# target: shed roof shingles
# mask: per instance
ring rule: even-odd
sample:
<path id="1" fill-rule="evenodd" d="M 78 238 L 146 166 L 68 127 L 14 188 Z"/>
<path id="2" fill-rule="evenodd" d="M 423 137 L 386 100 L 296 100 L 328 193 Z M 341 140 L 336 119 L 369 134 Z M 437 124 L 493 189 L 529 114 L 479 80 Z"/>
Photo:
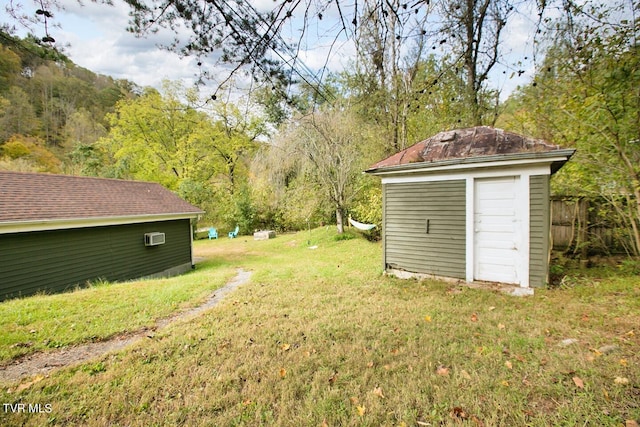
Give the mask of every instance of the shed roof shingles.
<path id="1" fill-rule="evenodd" d="M 185 201 L 159 184 L 155 183 L 99 178 L 44 174 L 0 171 L 0 222 L 78 219 L 91 218 L 128 217 L 176 214 L 196 215 L 202 213 L 201 210 Z"/>
<path id="2" fill-rule="evenodd" d="M 486 126 L 479 126 L 470 128 L 441 132 L 406 149 L 378 162 L 370 167 L 367 171 L 384 168 L 415 163 L 429 163 L 449 160 L 519 154 L 538 153 L 548 153 L 563 149 L 559 146 L 549 144 L 541 140 L 533 139 L 499 129 Z"/>

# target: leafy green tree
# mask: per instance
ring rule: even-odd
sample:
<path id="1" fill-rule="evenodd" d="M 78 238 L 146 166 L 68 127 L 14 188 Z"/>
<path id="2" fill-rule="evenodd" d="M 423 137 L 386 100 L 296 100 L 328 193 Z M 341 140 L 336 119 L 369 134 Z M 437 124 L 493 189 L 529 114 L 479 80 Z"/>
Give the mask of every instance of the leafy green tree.
<path id="1" fill-rule="evenodd" d="M 247 176 L 249 163 L 247 160 L 254 154 L 258 147 L 260 138 L 266 134 L 266 129 L 264 119 L 253 114 L 247 109 L 242 112 L 237 105 L 229 103 L 218 103 L 213 109 L 212 114 L 215 132 L 210 134 L 210 144 L 216 158 L 222 165 L 223 174 L 230 195 L 234 195 L 238 186 L 239 176 L 242 185 L 242 177 Z"/>
<path id="2" fill-rule="evenodd" d="M 209 113 L 195 108 L 202 105 L 194 91 L 186 90 L 177 82 L 164 82 L 164 96 L 154 89 L 148 89 L 138 98 L 121 100 L 115 113 L 110 115 L 110 132 L 97 143 L 111 159 L 107 174 L 112 176 L 158 182 L 206 210 L 208 221 L 224 221 L 227 226 L 235 226 L 239 220 L 238 213 L 246 216 L 244 225 L 248 227 L 251 223 L 251 209 L 237 204 L 241 200 L 248 203 L 242 192 L 237 193 L 247 182 L 249 161 L 258 146 L 257 140 L 263 132 L 263 122 L 234 105 L 218 103 Z M 87 160 L 96 158 L 96 153 L 86 147 L 76 155 L 85 156 Z"/>
<path id="3" fill-rule="evenodd" d="M 211 138 L 218 133 L 214 130 L 205 114 L 183 104 L 179 98 L 178 88 L 167 85 L 167 94 L 164 98 L 157 90 L 149 89 L 138 99 L 124 100 L 118 104 L 116 113 L 110 115 L 110 133 L 99 142 L 114 159 L 114 173 L 119 174 L 126 171 L 123 177 L 159 182 L 171 189 L 176 190 L 183 179 L 207 182 L 216 172 L 212 169 Z"/>
<path id="4" fill-rule="evenodd" d="M 636 23 L 624 19 L 632 5 L 623 1 L 613 3 L 595 3 L 582 7 L 571 5 L 568 10 L 571 19 L 556 26 L 559 31 L 553 33 L 554 42 L 532 84 L 522 90 L 511 102 L 509 119 L 506 123 L 560 144 L 577 148 L 577 155 L 558 175 L 554 181 L 555 191 L 576 195 L 589 195 L 603 197 L 628 231 L 629 253 L 640 254 L 640 124 L 640 91 L 640 49 L 637 43 L 640 29 Z"/>

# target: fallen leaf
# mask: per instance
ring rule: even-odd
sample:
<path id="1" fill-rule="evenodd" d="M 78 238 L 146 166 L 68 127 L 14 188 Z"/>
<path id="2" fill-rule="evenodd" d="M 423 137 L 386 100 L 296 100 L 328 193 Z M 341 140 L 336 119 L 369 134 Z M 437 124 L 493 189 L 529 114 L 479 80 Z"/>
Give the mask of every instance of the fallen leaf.
<path id="1" fill-rule="evenodd" d="M 351 403 L 351 404 L 356 405 L 358 402 L 359 401 L 357 397 L 353 396 L 354 397 L 350 397 L 350 399 L 349 399 Z"/>
<path id="2" fill-rule="evenodd" d="M 285 377 L 287 373 L 286 369 L 285 368 L 281 368 L 279 372 L 281 378 L 285 378 Z"/>
<path id="3" fill-rule="evenodd" d="M 251 404 L 253 402 L 249 399 L 245 400 L 241 403 L 245 406 L 247 406 Z"/>
<path id="4" fill-rule="evenodd" d="M 431 322 L 432 320 L 431 316 L 427 315 L 426 314 L 424 318 L 426 322 Z"/>
<path id="5" fill-rule="evenodd" d="M 505 363 L 505 367 L 509 369 L 512 369 L 513 367 L 512 362 L 510 361 L 506 361 Z"/>
<path id="6" fill-rule="evenodd" d="M 587 322 L 589 319 L 589 317 L 586 313 L 582 315 L 581 320 L 583 322 Z"/>
<path id="7" fill-rule="evenodd" d="M 370 368 L 374 366 L 374 362 L 373 361 L 370 361 L 367 363 L 367 367 Z"/>
<path id="8" fill-rule="evenodd" d="M 323 421 L 321 425 L 321 427 L 329 427 L 328 423 L 327 423 L 326 419 L 323 419 Z"/>
<path id="9" fill-rule="evenodd" d="M 478 418 L 474 415 L 473 416 L 472 414 L 471 419 L 477 427 L 484 427 L 484 423 Z"/>
<path id="10" fill-rule="evenodd" d="M 450 412 L 449 414 L 452 419 L 459 420 L 465 420 L 469 417 L 467 413 L 465 412 L 463 408 L 459 407 L 454 407 Z"/>
<path id="11" fill-rule="evenodd" d="M 385 397 L 381 388 L 382 387 L 376 386 L 373 391 L 373 395 L 374 394 L 379 397 L 384 399 Z"/>
<path id="12" fill-rule="evenodd" d="M 616 384 L 625 385 L 630 383 L 629 379 L 625 377 L 617 377 L 614 379 L 614 383 Z"/>
<path id="13" fill-rule="evenodd" d="M 625 425 L 625 427 L 639 427 L 639 425 L 637 421 L 633 420 L 626 420 Z"/>
<path id="14" fill-rule="evenodd" d="M 357 411 L 359 416 L 363 417 L 366 411 L 366 407 L 363 405 L 361 406 L 357 406 Z"/>
<path id="15" fill-rule="evenodd" d="M 513 356 L 519 361 L 521 362 L 525 362 L 525 358 L 523 356 L 515 354 L 517 355 Z"/>
<path id="16" fill-rule="evenodd" d="M 396 355 L 399 353 L 399 349 L 392 349 L 390 352 L 391 354 Z"/>
<path id="17" fill-rule="evenodd" d="M 286 343 L 281 346 L 282 351 L 288 351 L 290 348 L 290 344 Z"/>
<path id="18" fill-rule="evenodd" d="M 477 322 L 478 321 L 478 317 L 476 313 L 473 313 L 471 317 L 471 321 L 473 322 Z"/>
<path id="19" fill-rule="evenodd" d="M 499 323 L 497 327 L 498 327 L 499 330 L 503 330 L 507 327 L 504 324 L 500 323 Z"/>
<path id="20" fill-rule="evenodd" d="M 603 353 L 596 349 L 589 349 L 593 351 L 594 355 L 594 359 L 599 357 L 603 355 Z"/>
<path id="21" fill-rule="evenodd" d="M 449 374 L 449 368 L 446 367 L 442 365 L 439 365 L 436 370 L 436 374 L 442 376 L 448 376 Z"/>
<path id="22" fill-rule="evenodd" d="M 510 385 L 508 381 L 504 380 L 502 380 L 501 383 L 501 385 L 505 387 L 509 387 Z"/>
<path id="23" fill-rule="evenodd" d="M 496 307 L 494 306 L 490 306 L 488 309 L 488 311 L 492 311 L 495 310 Z"/>
<path id="24" fill-rule="evenodd" d="M 602 390 L 604 398 L 606 399 L 604 400 L 611 401 L 611 398 L 610 398 L 608 393 L 606 389 L 603 388 Z"/>
<path id="25" fill-rule="evenodd" d="M 578 388 L 583 389 L 584 387 L 584 383 L 582 379 L 576 376 L 575 376 L 572 378 L 574 383 Z"/>
<path id="26" fill-rule="evenodd" d="M 624 335 L 628 336 L 633 336 L 635 335 L 634 330 L 631 330 Z"/>
<path id="27" fill-rule="evenodd" d="M 628 364 L 626 359 L 620 359 L 619 363 L 621 363 L 619 364 L 626 367 L 627 365 Z"/>
<path id="28" fill-rule="evenodd" d="M 337 378 L 337 377 L 338 371 L 334 372 L 332 376 L 328 379 L 329 384 L 332 385 L 334 384 Z"/>
<path id="29" fill-rule="evenodd" d="M 460 372 L 460 376 L 467 380 L 471 380 L 472 379 L 469 373 L 465 370 L 461 370 Z"/>

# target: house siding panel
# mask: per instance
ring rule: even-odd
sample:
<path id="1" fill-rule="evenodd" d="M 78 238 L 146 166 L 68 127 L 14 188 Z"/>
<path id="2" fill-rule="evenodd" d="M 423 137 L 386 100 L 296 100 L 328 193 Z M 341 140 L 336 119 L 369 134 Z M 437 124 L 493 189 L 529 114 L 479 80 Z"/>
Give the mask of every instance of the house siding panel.
<path id="1" fill-rule="evenodd" d="M 550 216 L 549 199 L 550 195 L 548 175 L 536 175 L 530 177 L 530 242 L 529 265 L 529 282 L 531 287 L 542 287 L 546 285 L 548 280 L 547 274 L 548 270 L 549 246 Z"/>
<path id="2" fill-rule="evenodd" d="M 384 250 L 385 268 L 394 268 L 417 273 L 422 273 L 465 279 L 466 230 L 465 179 L 448 181 L 384 184 Z M 427 220 L 429 220 L 429 233 L 427 233 Z"/>
<path id="3" fill-rule="evenodd" d="M 40 291 L 59 292 L 101 278 L 110 281 L 120 281 L 157 274 L 171 268 L 191 263 L 191 253 L 190 222 L 188 218 L 180 220 L 64 230 L 31 232 L 0 235 L 0 300 L 18 296 L 30 295 Z M 149 232 L 163 232 L 166 236 L 166 244 L 147 248 L 144 244 L 144 234 Z"/>

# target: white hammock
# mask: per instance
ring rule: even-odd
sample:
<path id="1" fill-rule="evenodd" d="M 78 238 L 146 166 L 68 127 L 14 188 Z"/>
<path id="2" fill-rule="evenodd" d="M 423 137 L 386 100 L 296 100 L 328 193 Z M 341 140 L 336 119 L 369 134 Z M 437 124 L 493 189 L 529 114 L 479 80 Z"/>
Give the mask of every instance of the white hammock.
<path id="1" fill-rule="evenodd" d="M 360 230 L 367 231 L 372 229 L 376 227 L 376 224 L 366 224 L 358 222 L 354 220 L 352 220 L 349 216 L 348 220 L 351 225 Z"/>

